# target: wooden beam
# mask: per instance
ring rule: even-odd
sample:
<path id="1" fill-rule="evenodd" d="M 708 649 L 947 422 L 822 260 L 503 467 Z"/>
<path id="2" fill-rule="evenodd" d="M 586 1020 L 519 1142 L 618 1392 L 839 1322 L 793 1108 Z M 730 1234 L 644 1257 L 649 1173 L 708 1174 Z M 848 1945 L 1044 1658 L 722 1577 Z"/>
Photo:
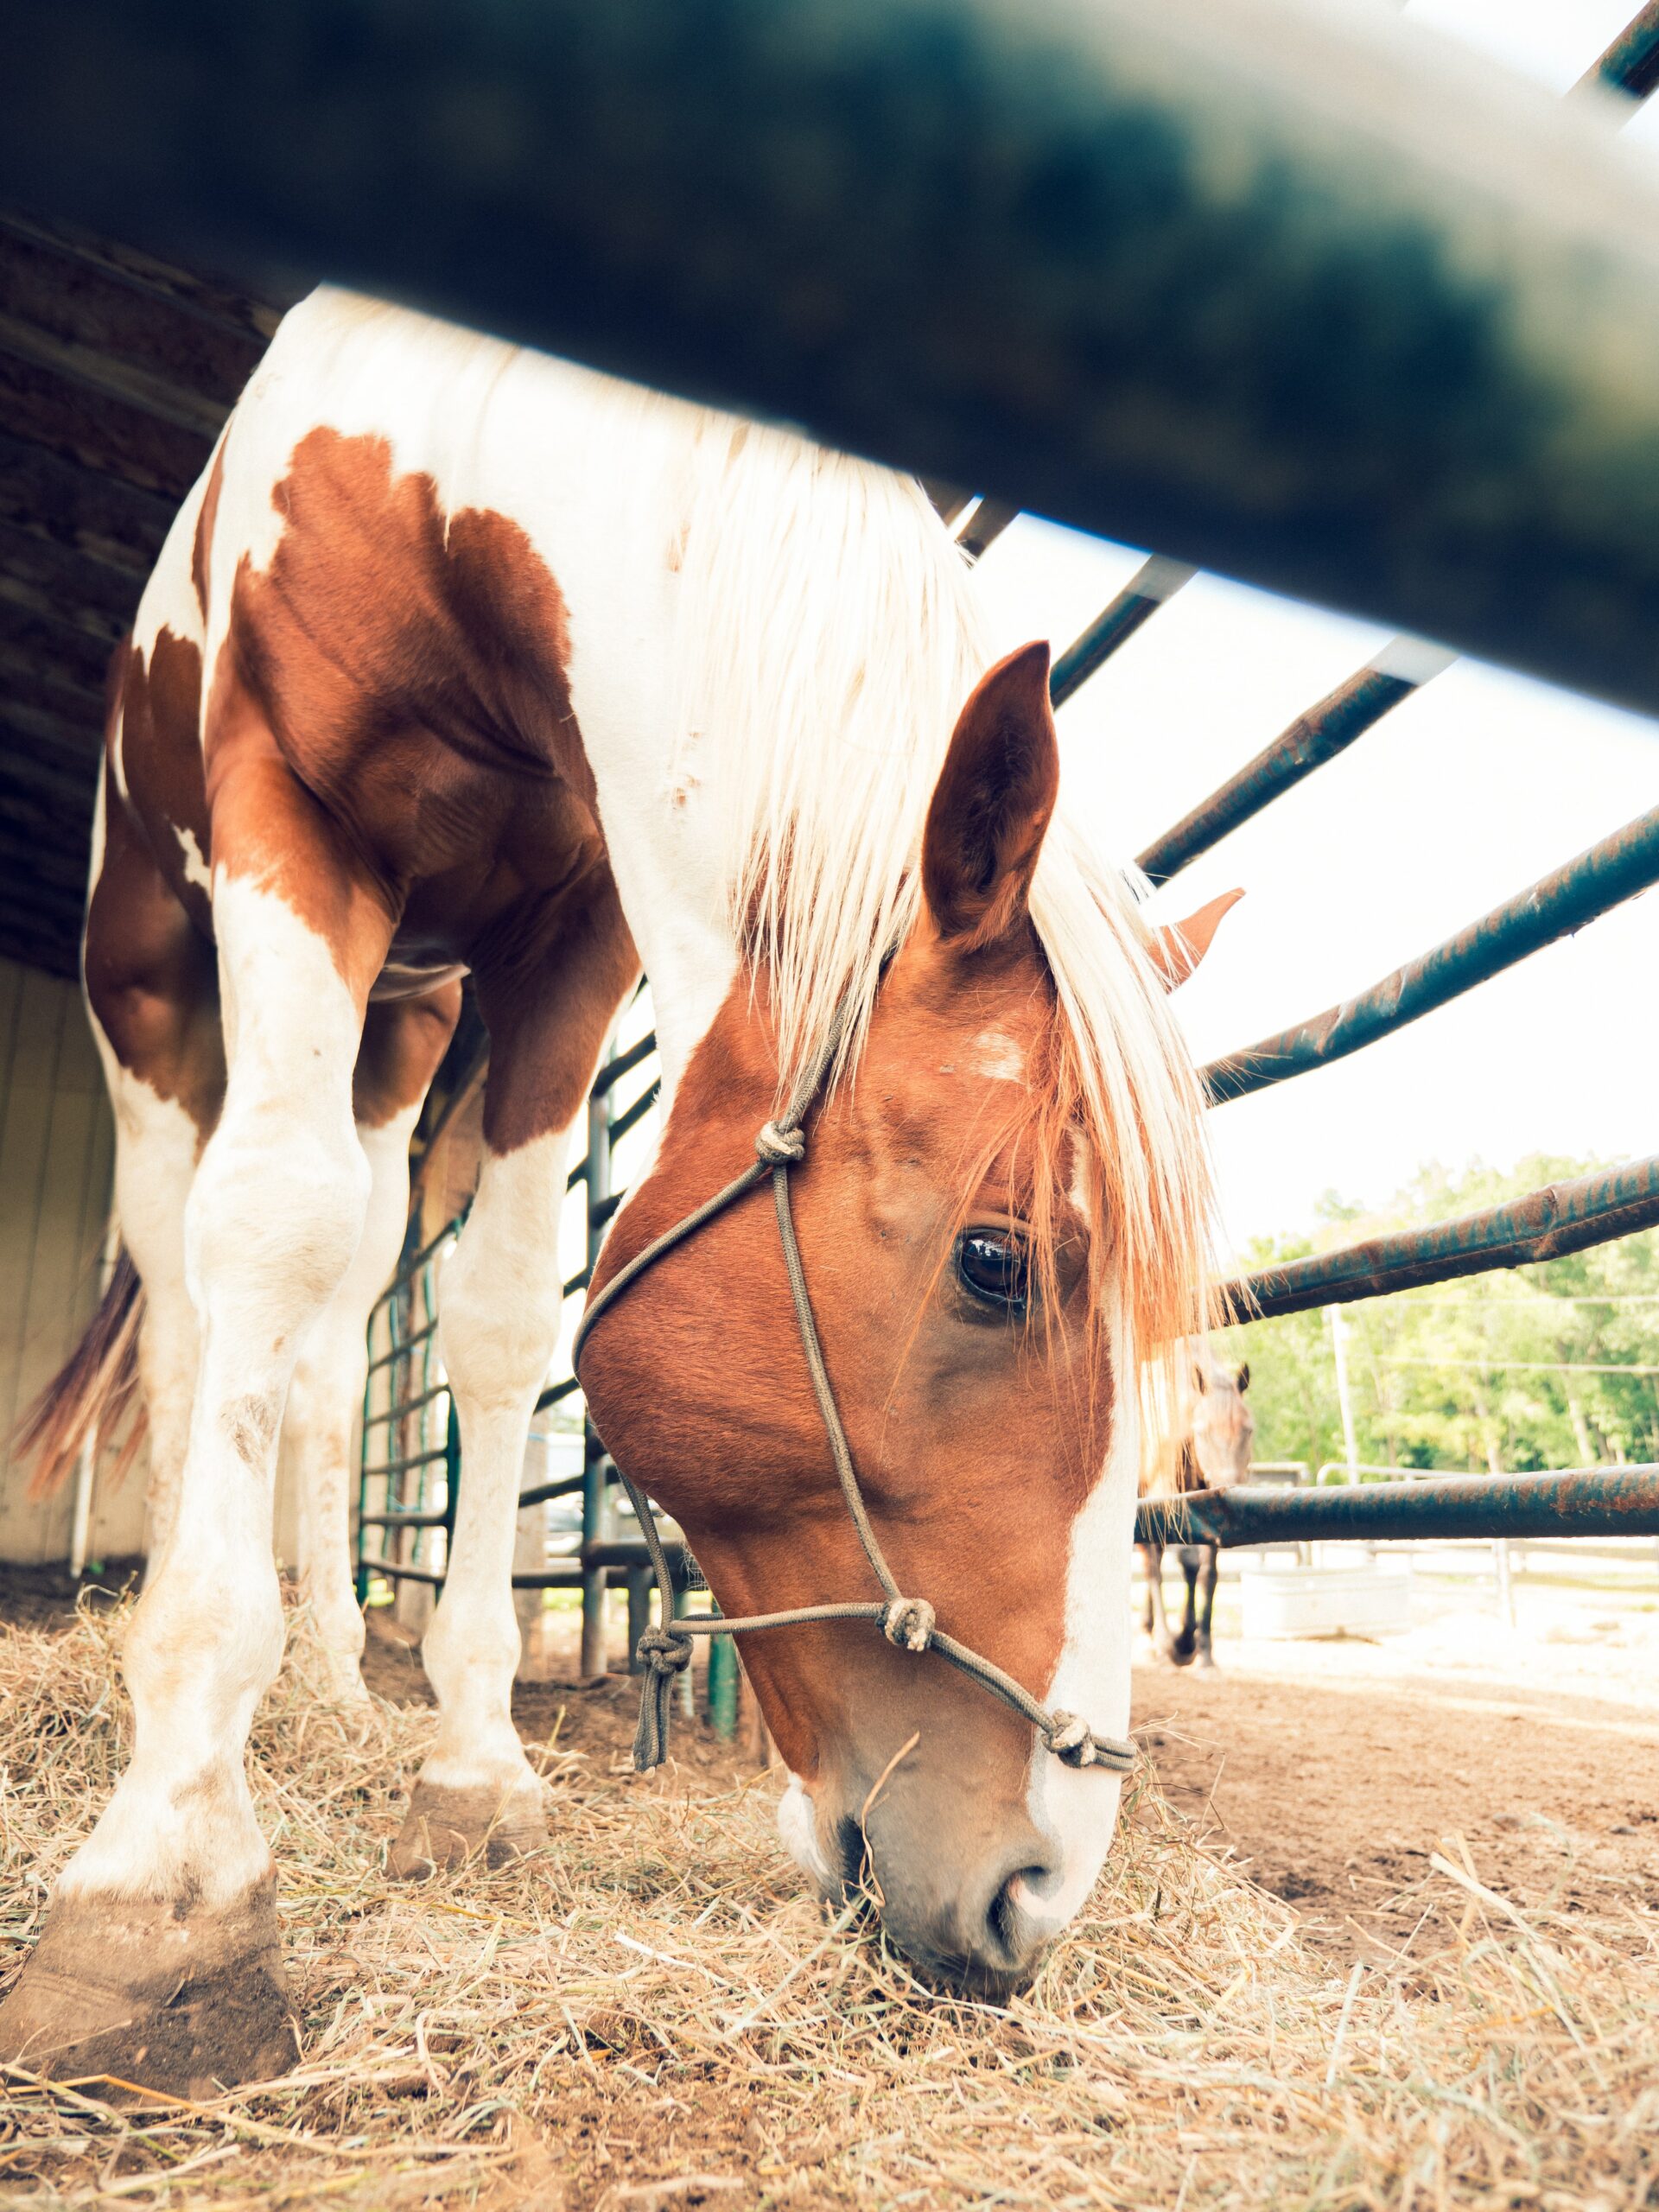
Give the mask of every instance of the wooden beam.
<path id="1" fill-rule="evenodd" d="M 103 686 L 109 655 L 94 651 L 85 658 L 67 657 L 24 611 L 0 602 L 0 698 L 19 701 L 54 715 L 71 727 L 102 731 L 105 710 Z M 81 656 L 90 642 L 75 634 L 74 654 Z"/>
<path id="2" fill-rule="evenodd" d="M 213 437 L 207 430 L 189 430 L 161 420 L 130 401 L 92 391 L 55 370 L 0 349 L 0 428 L 121 480 L 179 502 L 205 468 Z"/>
<path id="3" fill-rule="evenodd" d="M 47 893 L 84 905 L 89 861 L 89 845 L 64 840 L 43 842 L 40 827 L 25 807 L 16 805 L 9 795 L 0 789 L 0 867 L 14 895 L 26 887 L 38 887 Z"/>
<path id="4" fill-rule="evenodd" d="M 92 818 L 97 788 L 97 760 L 91 755 L 80 762 L 49 758 L 12 741 L 12 733 L 0 724 L 0 793 L 18 814 L 63 829 L 73 838 L 81 837 Z"/>
<path id="5" fill-rule="evenodd" d="M 58 852 L 79 857 L 79 876 L 70 886 L 79 895 L 86 880 L 86 851 L 93 824 L 93 798 L 98 791 L 98 779 L 85 776 L 79 783 L 60 774 L 42 774 L 39 763 L 13 755 L 0 758 L 0 816 L 13 823 L 25 823 L 42 837 L 42 852 Z"/>
<path id="6" fill-rule="evenodd" d="M 0 693 L 0 768 L 62 779 L 70 791 L 93 786 L 102 755 L 102 731 L 67 723 Z"/>
<path id="7" fill-rule="evenodd" d="M 0 951 L 23 963 L 71 979 L 79 976 L 81 918 L 49 896 L 37 896 L 8 884 L 0 884 Z"/>
<path id="8" fill-rule="evenodd" d="M 17 359 L 46 369 L 101 397 L 110 397 L 136 407 L 162 423 L 215 439 L 229 410 L 230 401 L 200 396 L 149 370 L 102 353 L 96 347 L 45 331 L 31 321 L 0 311 L 0 348 Z"/>
<path id="9" fill-rule="evenodd" d="M 85 892 L 54 886 L 19 887 L 9 870 L 0 886 L 0 911 L 7 911 L 16 918 L 29 918 L 43 937 L 61 933 L 78 944 L 82 925 Z"/>
<path id="10" fill-rule="evenodd" d="M 233 404 L 266 347 L 263 337 L 234 333 L 216 321 L 203 321 L 181 302 L 158 297 L 52 242 L 28 238 L 0 227 L 0 321 L 22 327 L 59 349 L 64 371 L 145 404 L 147 393 L 157 395 L 153 411 L 183 410 L 176 418 L 190 423 L 192 406 L 222 412 Z"/>
<path id="11" fill-rule="evenodd" d="M 45 629 L 80 635 L 102 645 L 106 653 L 118 643 L 128 626 L 124 621 L 54 594 L 50 588 L 10 572 L 3 545 L 0 545 L 0 601 L 33 617 Z"/>
<path id="12" fill-rule="evenodd" d="M 111 238 L 99 237 L 68 224 L 48 221 L 9 207 L 0 210 L 0 230 L 16 238 L 51 247 L 116 276 L 140 289 L 186 308 L 203 321 L 213 322 L 262 346 L 272 335 L 282 315 L 306 288 L 298 286 L 286 300 L 269 302 L 252 299 L 243 290 L 199 270 L 185 270 Z"/>
<path id="13" fill-rule="evenodd" d="M 154 565 L 175 511 L 175 503 L 82 466 L 35 442 L 0 432 L 0 518 L 20 529 L 48 537 L 97 561 L 144 579 Z"/>
<path id="14" fill-rule="evenodd" d="M 107 640 L 112 647 L 130 628 L 143 588 L 143 579 L 130 572 L 113 569 L 51 539 L 0 518 L 0 589 L 8 581 L 42 605 L 50 615 Z"/>

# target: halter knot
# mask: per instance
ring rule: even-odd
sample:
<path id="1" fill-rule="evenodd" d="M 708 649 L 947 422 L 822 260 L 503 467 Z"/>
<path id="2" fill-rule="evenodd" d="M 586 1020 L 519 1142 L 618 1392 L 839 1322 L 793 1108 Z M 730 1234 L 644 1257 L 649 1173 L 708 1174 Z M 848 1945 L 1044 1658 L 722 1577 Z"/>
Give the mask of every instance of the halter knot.
<path id="1" fill-rule="evenodd" d="M 799 1128 L 780 1127 L 777 1122 L 769 1120 L 761 1128 L 755 1141 L 756 1154 L 762 1162 L 773 1166 L 785 1166 L 800 1161 L 804 1158 L 806 1147 L 804 1134 Z"/>
<path id="2" fill-rule="evenodd" d="M 1086 1768 L 1097 1763 L 1100 1755 L 1098 1747 L 1086 1722 L 1076 1714 L 1057 1710 L 1043 1738 L 1046 1749 L 1073 1767 Z"/>
<path id="3" fill-rule="evenodd" d="M 882 1632 L 890 1643 L 918 1654 L 926 1652 L 932 1641 L 935 1630 L 935 1610 L 926 1600 L 899 1598 L 889 1604 L 881 1619 Z"/>
<path id="4" fill-rule="evenodd" d="M 692 1656 L 692 1643 L 689 1637 L 668 1629 L 648 1630 L 640 1638 L 636 1649 L 636 1655 L 641 1663 L 652 1675 L 667 1678 L 683 1671 L 690 1662 Z"/>

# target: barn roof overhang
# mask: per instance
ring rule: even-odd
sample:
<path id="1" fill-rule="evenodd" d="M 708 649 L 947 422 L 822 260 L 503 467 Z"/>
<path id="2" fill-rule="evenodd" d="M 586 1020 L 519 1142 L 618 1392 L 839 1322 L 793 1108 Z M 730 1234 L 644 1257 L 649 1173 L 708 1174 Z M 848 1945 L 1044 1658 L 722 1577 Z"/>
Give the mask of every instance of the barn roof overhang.
<path id="1" fill-rule="evenodd" d="M 281 307 L 96 235 L 0 207 L 0 955 L 59 976 L 75 974 L 107 664 L 127 626 L 178 503 L 200 471 L 226 416 L 275 327 Z"/>

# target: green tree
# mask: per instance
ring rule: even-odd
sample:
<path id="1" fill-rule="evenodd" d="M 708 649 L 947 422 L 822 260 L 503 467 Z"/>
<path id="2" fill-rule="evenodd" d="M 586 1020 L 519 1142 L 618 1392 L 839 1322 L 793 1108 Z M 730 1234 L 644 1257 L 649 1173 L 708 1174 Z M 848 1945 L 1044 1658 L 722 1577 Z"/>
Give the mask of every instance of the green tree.
<path id="1" fill-rule="evenodd" d="M 1659 1232 L 1649 1231 L 1535 1268 L 1503 1271 L 1347 1306 L 1348 1360 L 1358 1459 L 1382 1465 L 1452 1471 L 1527 1470 L 1659 1457 L 1659 1376 L 1641 1370 L 1659 1368 Z M 1331 1332 L 1325 1314 L 1319 1311 L 1257 1323 L 1230 1333 L 1229 1343 L 1250 1361 L 1259 1459 L 1306 1459 L 1312 1467 L 1344 1457 Z M 1419 1228 L 1522 1196 L 1546 1183 L 1587 1173 L 1604 1163 L 1534 1155 L 1503 1174 L 1477 1160 L 1459 1172 L 1429 1165 L 1384 1205 L 1373 1211 L 1327 1193 L 1313 1236 L 1257 1240 L 1244 1256 L 1253 1270 L 1391 1231 Z"/>

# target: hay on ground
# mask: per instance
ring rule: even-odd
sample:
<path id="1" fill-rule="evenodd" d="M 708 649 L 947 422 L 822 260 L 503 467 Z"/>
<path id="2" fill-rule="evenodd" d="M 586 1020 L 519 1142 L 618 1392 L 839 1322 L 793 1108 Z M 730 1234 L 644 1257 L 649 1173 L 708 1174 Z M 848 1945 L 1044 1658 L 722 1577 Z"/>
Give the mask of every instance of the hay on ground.
<path id="1" fill-rule="evenodd" d="M 387 1883 L 383 1856 L 434 1721 L 430 1711 L 378 1704 L 360 1737 L 318 1708 L 291 1669 L 267 1702 L 256 1734 L 255 1794 L 282 1871 L 282 1911 L 305 2056 L 290 2077 L 197 2107 L 111 2108 L 95 2088 L 42 2088 L 14 2069 L 0 2108 L 0 2199 L 14 2212 L 76 2204 L 179 2208 L 468 2205 L 620 2212 L 787 2206 L 1299 2208 L 1624 2212 L 1659 2202 L 1659 1913 L 1636 1897 L 1598 1917 L 1515 1910 L 1452 1841 L 1421 1887 L 1424 1913 L 1441 1933 L 1388 1968 L 1336 1968 L 1300 1943 L 1293 1913 L 1198 1842 L 1142 1770 L 1131 1783 L 1121 1837 L 1090 1907 L 1027 1996 L 1002 2008 L 944 2001 L 920 1991 L 855 1912 L 826 1921 L 775 1841 L 771 1777 L 718 1787 L 686 1765 L 640 1782 L 621 1757 L 542 1744 L 557 1839 L 550 1851 L 496 1873 L 474 1867 L 416 1888 Z M 39 1927 L 51 1881 L 111 1789 L 130 1726 L 114 1666 L 120 1615 L 86 1610 L 67 1632 L 0 1630 L 0 1929 L 8 1976 Z"/>

